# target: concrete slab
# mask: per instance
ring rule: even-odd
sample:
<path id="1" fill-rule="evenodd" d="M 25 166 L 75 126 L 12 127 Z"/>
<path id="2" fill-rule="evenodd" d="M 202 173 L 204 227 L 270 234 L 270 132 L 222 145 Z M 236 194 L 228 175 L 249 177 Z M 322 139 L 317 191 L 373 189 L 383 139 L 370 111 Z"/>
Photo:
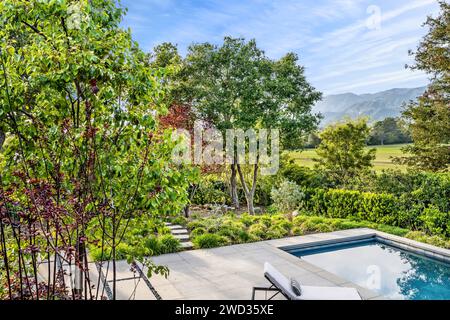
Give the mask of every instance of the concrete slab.
<path id="1" fill-rule="evenodd" d="M 185 250 L 188 250 L 193 249 L 194 246 L 192 242 L 190 241 L 186 241 L 188 242 L 181 242 L 181 248 Z"/>
<path id="2" fill-rule="evenodd" d="M 138 278 L 138 279 L 125 280 L 117 281 L 116 284 L 116 296 L 118 300 L 156 300 L 156 299 L 150 290 L 142 279 Z"/>
<path id="3" fill-rule="evenodd" d="M 157 264 L 163 264 L 169 267 L 170 273 L 167 279 L 157 275 L 153 276 L 150 281 L 163 299 L 251 299 L 252 286 L 269 285 L 263 275 L 263 263 L 268 261 L 289 277 L 293 277 L 305 285 L 328 286 L 341 286 L 349 283 L 343 279 L 292 255 L 279 248 L 283 247 L 343 238 L 351 236 L 358 236 L 372 234 L 373 230 L 358 229 L 345 232 L 339 232 L 316 234 L 252 243 L 236 245 L 210 249 L 184 251 L 179 253 L 155 257 L 151 259 Z M 362 296 L 367 299 L 379 296 L 367 289 L 363 290 Z M 256 298 L 265 298 L 264 294 L 259 294 Z M 278 299 L 282 299 L 281 295 Z"/>
<path id="4" fill-rule="evenodd" d="M 139 274 L 136 272 L 132 272 L 130 268 L 131 268 L 129 264 L 124 260 L 119 260 L 117 261 L 116 262 L 116 279 L 121 280 L 119 279 L 139 278 Z M 102 270 L 103 273 L 108 282 L 109 281 L 113 280 L 113 267 L 112 262 L 109 262 L 109 267 L 104 263 Z M 108 272 L 105 271 L 108 269 Z"/>

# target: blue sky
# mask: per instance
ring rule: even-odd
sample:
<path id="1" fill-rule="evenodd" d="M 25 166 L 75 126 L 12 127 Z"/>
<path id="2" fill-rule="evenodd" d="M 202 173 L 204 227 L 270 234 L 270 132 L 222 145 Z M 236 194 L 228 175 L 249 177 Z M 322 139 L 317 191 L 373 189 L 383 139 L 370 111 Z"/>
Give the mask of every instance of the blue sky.
<path id="1" fill-rule="evenodd" d="M 224 36 L 255 38 L 258 44 L 270 58 L 276 59 L 291 51 L 299 55 L 301 64 L 305 66 L 308 80 L 318 89 L 326 94 L 333 94 L 346 92 L 369 93 L 397 87 L 416 87 L 428 84 L 427 75 L 404 69 L 405 64 L 412 62 L 412 57 L 408 57 L 408 49 L 415 49 L 426 30 L 422 25 L 428 15 L 437 15 L 439 7 L 436 0 L 255 0 L 121 0 L 122 5 L 128 8 L 128 12 L 123 22 L 124 26 L 131 28 L 133 36 L 145 51 L 150 51 L 156 45 L 163 42 L 171 42 L 177 44 L 181 53 L 185 55 L 188 45 L 198 42 L 209 42 L 220 44 Z"/>

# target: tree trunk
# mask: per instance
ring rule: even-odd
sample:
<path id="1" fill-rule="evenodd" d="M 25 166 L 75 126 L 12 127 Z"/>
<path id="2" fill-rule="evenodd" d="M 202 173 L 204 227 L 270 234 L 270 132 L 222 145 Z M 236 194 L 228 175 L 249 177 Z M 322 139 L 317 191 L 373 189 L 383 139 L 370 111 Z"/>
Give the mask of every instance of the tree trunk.
<path id="1" fill-rule="evenodd" d="M 257 175 L 258 169 L 258 160 L 257 162 L 254 166 L 253 176 L 251 189 L 248 187 L 243 174 L 242 171 L 241 167 L 238 163 L 237 165 L 237 169 L 244 191 L 247 203 L 248 212 L 250 215 L 254 215 L 254 196 L 256 188 Z"/>
<path id="2" fill-rule="evenodd" d="M 185 218 L 189 218 L 190 211 L 190 207 L 189 204 L 185 206 L 184 209 L 183 208 Z"/>
<path id="3" fill-rule="evenodd" d="M 232 205 L 235 209 L 239 209 L 239 202 L 237 190 L 237 177 L 236 164 L 234 163 L 235 164 L 231 164 L 231 168 L 230 187 L 230 193 L 232 204 Z"/>
<path id="4" fill-rule="evenodd" d="M 6 138 L 6 134 L 0 129 L 0 151 L 2 150 L 3 144 Z"/>
<path id="5" fill-rule="evenodd" d="M 190 206 L 194 198 L 196 192 L 198 188 L 198 185 L 196 184 L 190 184 L 188 188 L 189 200 L 189 201 L 186 205 L 183 210 L 185 218 L 189 218 L 190 212 Z"/>
<path id="6" fill-rule="evenodd" d="M 80 236 L 77 240 L 76 252 L 75 257 L 75 264 L 74 287 L 74 293 L 77 298 L 77 299 L 81 299 L 83 296 L 84 272 L 84 264 L 86 251 L 85 250 L 85 245 Z"/>
<path id="7" fill-rule="evenodd" d="M 247 196 L 246 194 L 247 206 L 248 212 L 250 215 L 254 215 L 255 214 L 254 207 L 254 201 L 253 199 L 254 195 L 252 194 L 248 194 Z"/>

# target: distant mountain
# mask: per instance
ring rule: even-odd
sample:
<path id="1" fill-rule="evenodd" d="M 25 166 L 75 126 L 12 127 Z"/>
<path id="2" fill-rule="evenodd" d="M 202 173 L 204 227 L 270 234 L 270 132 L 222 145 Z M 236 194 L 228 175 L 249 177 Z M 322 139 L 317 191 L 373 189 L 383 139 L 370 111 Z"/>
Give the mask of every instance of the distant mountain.
<path id="1" fill-rule="evenodd" d="M 321 123 L 322 126 L 332 122 L 340 120 L 345 117 L 355 118 L 363 116 L 369 117 L 369 121 L 376 121 L 381 120 L 387 117 L 395 117 L 399 116 L 402 110 L 402 105 L 412 100 L 416 100 L 425 91 L 426 87 L 421 87 L 417 88 L 397 88 L 372 94 L 358 94 L 348 93 L 325 96 L 322 101 L 318 102 L 312 109 L 316 112 L 321 112 L 324 117 Z"/>

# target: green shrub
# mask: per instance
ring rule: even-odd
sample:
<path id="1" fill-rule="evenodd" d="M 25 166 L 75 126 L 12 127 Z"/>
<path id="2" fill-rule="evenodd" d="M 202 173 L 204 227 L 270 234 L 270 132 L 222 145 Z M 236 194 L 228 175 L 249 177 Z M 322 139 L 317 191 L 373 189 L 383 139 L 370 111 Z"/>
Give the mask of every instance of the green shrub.
<path id="1" fill-rule="evenodd" d="M 335 189 L 324 190 L 322 189 L 317 189 L 308 202 L 308 207 L 316 214 L 334 218 L 356 218 L 363 220 L 380 223 L 391 224 L 398 224 L 399 220 L 396 214 L 398 211 L 398 206 L 396 202 L 396 198 L 392 195 L 386 194 L 379 194 L 349 190 Z"/>
<path id="2" fill-rule="evenodd" d="M 171 233 L 171 229 L 169 227 L 165 226 L 161 226 L 157 228 L 157 233 L 161 235 L 169 234 Z"/>
<path id="3" fill-rule="evenodd" d="M 241 222 L 247 227 L 248 227 L 255 223 L 258 219 L 258 218 L 259 217 L 250 215 L 247 213 L 243 213 L 245 214 L 241 215 L 240 222 Z"/>
<path id="4" fill-rule="evenodd" d="M 291 230 L 293 223 L 291 222 L 285 217 L 281 215 L 274 215 L 271 220 L 272 220 L 272 226 L 275 225 L 280 227 L 286 230 L 287 231 Z"/>
<path id="5" fill-rule="evenodd" d="M 92 247 L 91 249 L 90 247 L 89 253 L 90 257 L 95 261 L 107 261 L 111 259 L 111 249 L 109 248 L 104 248 L 103 253 L 102 255 L 102 251 L 101 248 L 96 247 Z"/>
<path id="6" fill-rule="evenodd" d="M 170 222 L 173 224 L 181 225 L 182 226 L 186 226 L 188 222 L 188 221 L 185 217 L 181 216 L 176 216 L 178 217 L 172 218 Z"/>
<path id="7" fill-rule="evenodd" d="M 276 239 L 285 237 L 289 235 L 290 229 L 286 230 L 286 229 L 279 225 L 274 225 L 270 227 L 269 227 L 267 231 L 266 238 L 269 239 Z"/>
<path id="8" fill-rule="evenodd" d="M 181 246 L 180 241 L 170 234 L 166 234 L 159 237 L 160 247 L 160 252 L 161 254 L 177 252 Z"/>
<path id="9" fill-rule="evenodd" d="M 187 228 L 190 230 L 195 230 L 197 228 L 206 228 L 206 224 L 205 220 L 199 219 L 191 221 L 187 224 Z"/>
<path id="10" fill-rule="evenodd" d="M 338 229 L 334 228 L 332 224 L 333 219 L 315 216 L 298 216 L 294 218 L 293 223 L 294 227 L 293 234 L 303 234 L 313 232 L 328 232 L 333 231 Z"/>
<path id="11" fill-rule="evenodd" d="M 160 244 L 160 242 L 157 237 L 153 236 L 151 236 L 145 239 L 145 247 L 149 249 L 150 255 L 159 255 L 161 251 Z"/>
<path id="12" fill-rule="evenodd" d="M 226 191 L 226 187 L 223 181 L 216 181 L 204 180 L 198 185 L 198 189 L 196 191 L 192 200 L 192 203 L 200 205 L 211 204 L 223 204 L 227 203 L 228 199 L 228 195 Z"/>
<path id="13" fill-rule="evenodd" d="M 260 216 L 259 216 L 257 220 L 259 224 L 260 223 L 263 224 L 266 228 L 270 227 L 272 224 L 272 216 L 267 214 L 265 214 Z"/>
<path id="14" fill-rule="evenodd" d="M 421 203 L 426 206 L 430 205 L 434 205 L 442 212 L 446 212 L 450 211 L 450 175 L 446 173 L 403 172 L 396 170 L 384 170 L 380 173 L 369 177 L 359 185 L 357 187 L 360 189 L 378 193 L 389 193 L 399 197 L 404 195 L 416 204 Z"/>
<path id="15" fill-rule="evenodd" d="M 227 244 L 227 239 L 222 236 L 216 234 L 206 233 L 201 235 L 200 235 L 193 238 L 193 242 L 196 248 L 212 248 L 221 246 Z"/>
<path id="16" fill-rule="evenodd" d="M 429 236 L 424 233 L 425 232 L 417 231 L 410 231 L 404 236 L 407 238 L 417 241 L 430 244 L 436 246 L 450 249 L 450 241 L 438 236 Z"/>
<path id="17" fill-rule="evenodd" d="M 207 233 L 207 230 L 205 228 L 201 227 L 196 227 L 198 228 L 193 229 L 190 234 L 191 234 L 192 237 L 194 237 Z"/>
<path id="18" fill-rule="evenodd" d="M 290 213 L 295 210 L 302 206 L 305 195 L 300 189 L 300 188 L 296 183 L 288 181 L 283 181 L 278 188 L 273 188 L 271 192 L 271 196 L 273 201 L 273 205 L 282 213 Z"/>
<path id="19" fill-rule="evenodd" d="M 217 233 L 217 234 L 226 238 L 232 243 L 236 243 L 239 242 L 239 233 L 244 229 L 234 226 L 229 225 L 227 226 L 222 226 Z"/>
<path id="20" fill-rule="evenodd" d="M 259 240 L 258 239 L 250 234 L 250 233 L 245 230 L 240 230 L 238 234 L 239 243 L 244 243 L 251 242 Z"/>
<path id="21" fill-rule="evenodd" d="M 254 200 L 255 204 L 260 206 L 264 206 L 266 207 L 272 205 L 271 191 L 273 187 L 276 183 L 276 177 L 270 176 L 264 176 L 259 179 L 255 191 Z"/>
<path id="22" fill-rule="evenodd" d="M 302 225 L 303 228 L 308 232 L 329 232 L 334 231 L 332 227 L 328 224 L 324 222 L 319 222 L 312 220 L 306 220 Z"/>
<path id="23" fill-rule="evenodd" d="M 404 237 L 409 231 L 406 229 L 405 229 L 398 227 L 380 224 L 378 225 L 373 227 L 373 228 L 386 233 L 393 234 L 395 235 Z"/>
<path id="24" fill-rule="evenodd" d="M 304 215 L 299 215 L 293 218 L 293 225 L 295 226 L 299 226 L 303 224 L 303 222 L 307 221 L 310 218 Z"/>
<path id="25" fill-rule="evenodd" d="M 130 247 L 127 243 L 121 242 L 123 243 L 119 243 L 116 248 L 116 259 L 119 260 L 126 259 L 128 255 L 132 252 L 134 252 L 135 249 Z"/>
<path id="26" fill-rule="evenodd" d="M 417 203 L 416 199 L 410 194 L 403 194 L 398 197 L 399 209 L 397 213 L 398 225 L 406 227 L 410 229 L 418 229 L 422 226 L 422 221 L 418 218 L 422 213 L 424 209 L 424 203 Z"/>
<path id="27" fill-rule="evenodd" d="M 301 226 L 294 226 L 291 232 L 292 232 L 292 235 L 296 236 L 300 236 L 305 234 L 306 233 L 305 229 Z"/>
<path id="28" fill-rule="evenodd" d="M 350 216 L 347 218 L 331 218 L 327 216 L 321 215 L 302 214 L 294 217 L 291 223 L 283 214 L 252 216 L 244 213 L 241 217 L 234 215 L 217 216 L 200 219 L 202 220 L 192 222 L 188 225 L 193 228 L 191 235 L 196 248 L 208 248 L 231 244 L 242 243 L 287 237 L 291 235 L 296 236 L 318 232 L 329 232 L 339 230 L 367 227 L 400 236 L 405 236 L 409 230 L 395 226 L 364 220 L 359 220 L 362 215 Z M 419 241 L 430 243 L 441 246 L 447 245 L 445 241 L 444 237 L 427 237 L 425 233 L 419 233 L 420 237 Z M 409 237 L 413 237 L 414 233 L 409 233 Z M 217 230 L 212 232 L 209 230 Z"/>
<path id="29" fill-rule="evenodd" d="M 257 223 L 252 225 L 251 225 L 248 230 L 249 233 L 254 236 L 255 239 L 266 239 L 267 235 L 267 227 L 265 224 L 261 223 Z"/>
<path id="30" fill-rule="evenodd" d="M 429 207 L 424 209 L 422 214 L 419 218 L 423 223 L 423 227 L 424 231 L 432 235 L 440 235 L 446 237 L 450 237 L 450 214 L 442 212 L 434 206 Z"/>
<path id="31" fill-rule="evenodd" d="M 282 156 L 281 159 L 280 173 L 283 178 L 290 181 L 294 182 L 298 185 L 305 188 L 317 188 L 330 185 L 330 183 L 323 172 L 298 165 L 295 160 L 288 157 Z"/>
<path id="32" fill-rule="evenodd" d="M 367 227 L 367 223 L 352 220 L 344 219 L 333 219 L 331 223 L 332 227 L 337 230 L 341 230 L 358 228 Z"/>
<path id="33" fill-rule="evenodd" d="M 266 208 L 265 212 L 270 215 L 274 215 L 278 213 L 279 213 L 279 211 L 276 207 L 276 206 L 272 204 L 273 205 L 271 205 L 267 207 Z"/>

